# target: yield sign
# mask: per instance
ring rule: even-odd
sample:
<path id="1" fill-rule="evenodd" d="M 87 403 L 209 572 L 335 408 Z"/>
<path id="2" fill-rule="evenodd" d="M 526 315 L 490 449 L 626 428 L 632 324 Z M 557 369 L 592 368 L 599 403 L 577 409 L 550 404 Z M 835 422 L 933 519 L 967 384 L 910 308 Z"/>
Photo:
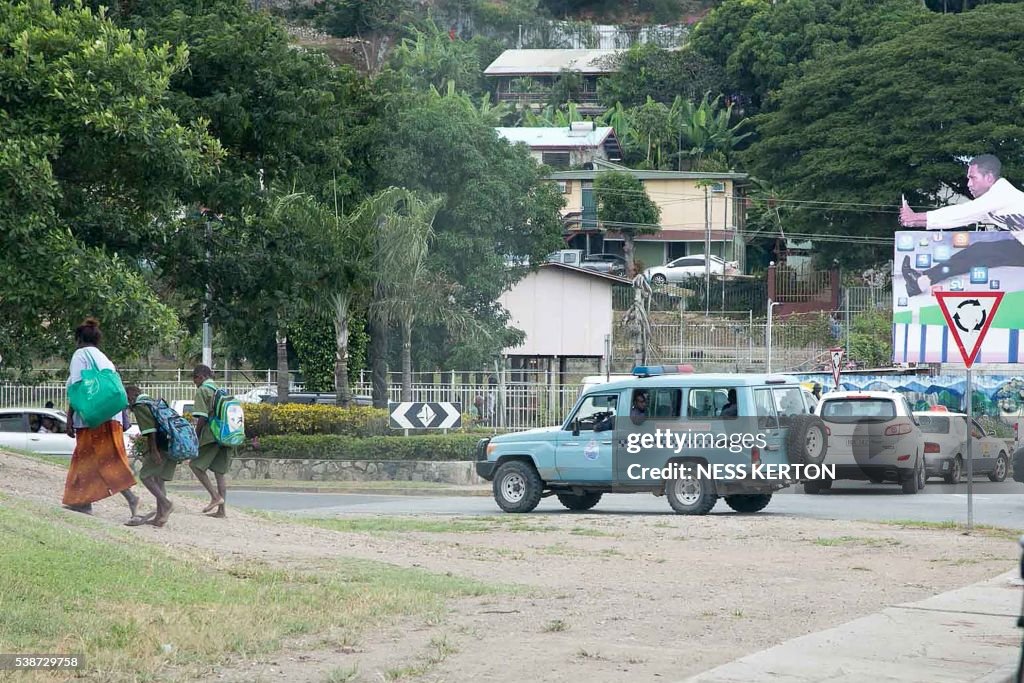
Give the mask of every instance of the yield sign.
<path id="1" fill-rule="evenodd" d="M 1005 292 L 954 292 L 942 291 L 935 294 L 949 329 L 952 334 L 967 368 L 971 367 L 994 317 Z"/>
<path id="2" fill-rule="evenodd" d="M 842 364 L 842 360 L 844 352 L 843 348 L 834 348 L 830 350 L 830 355 L 832 368 L 832 372 L 836 389 L 838 390 L 840 386 L 840 375 Z"/>

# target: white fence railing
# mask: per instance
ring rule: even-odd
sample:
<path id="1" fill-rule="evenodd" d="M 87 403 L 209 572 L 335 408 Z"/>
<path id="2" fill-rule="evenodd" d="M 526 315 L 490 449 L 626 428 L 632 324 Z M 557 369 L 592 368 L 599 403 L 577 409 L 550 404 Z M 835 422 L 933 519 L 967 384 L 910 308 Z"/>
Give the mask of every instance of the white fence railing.
<path id="1" fill-rule="evenodd" d="M 419 383 L 412 386 L 412 400 L 418 402 L 450 402 L 459 404 L 470 425 L 490 427 L 497 431 L 513 431 L 560 424 L 575 402 L 582 388 L 578 385 L 550 385 L 537 383 L 509 382 L 503 385 L 495 384 L 455 384 Z M 32 386 L 0 383 L 0 408 L 18 407 L 41 408 L 49 401 L 58 409 L 67 409 L 67 397 L 64 383 L 46 383 Z M 190 382 L 140 383 L 141 388 L 151 395 L 168 401 L 191 400 L 195 393 L 195 386 Z M 277 393 L 274 385 L 255 385 L 247 384 L 220 384 L 232 394 L 244 394 L 256 389 Z M 371 396 L 372 388 L 369 382 L 356 382 L 351 388 L 354 395 Z M 401 385 L 393 383 L 389 388 L 389 399 L 397 403 L 401 398 Z M 301 385 L 293 385 L 292 391 L 302 391 Z"/>
<path id="2" fill-rule="evenodd" d="M 0 383 L 0 407 L 43 407 L 48 402 L 53 402 L 55 409 L 67 409 L 67 395 L 65 383 L 54 382 L 29 386 L 7 383 Z M 139 383 L 140 388 L 148 394 L 157 398 L 163 398 L 169 402 L 177 400 L 191 400 L 195 396 L 196 386 L 190 382 L 154 382 L 150 383 Z M 232 394 L 244 394 L 255 389 L 271 388 L 267 385 L 239 384 L 218 384 Z"/>

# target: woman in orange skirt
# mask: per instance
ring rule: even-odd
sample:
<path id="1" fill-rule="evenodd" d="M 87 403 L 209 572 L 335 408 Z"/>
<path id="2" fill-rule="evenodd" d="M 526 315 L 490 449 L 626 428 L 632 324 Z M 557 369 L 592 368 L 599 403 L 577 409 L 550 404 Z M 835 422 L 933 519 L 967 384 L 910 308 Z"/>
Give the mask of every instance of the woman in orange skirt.
<path id="1" fill-rule="evenodd" d="M 118 493 L 122 493 L 128 502 L 132 518 L 128 524 L 135 525 L 146 522 L 137 516 L 139 498 L 130 490 L 136 482 L 126 454 L 120 415 L 94 428 L 88 428 L 70 406 L 68 412 L 67 435 L 77 440 L 66 481 L 63 501 L 64 507 L 91 515 L 92 503 Z M 113 364 L 98 347 L 101 335 L 97 321 L 88 317 L 75 331 L 77 349 L 71 360 L 68 387 L 80 380 L 82 370 L 90 366 L 90 357 L 99 369 L 115 369 Z"/>

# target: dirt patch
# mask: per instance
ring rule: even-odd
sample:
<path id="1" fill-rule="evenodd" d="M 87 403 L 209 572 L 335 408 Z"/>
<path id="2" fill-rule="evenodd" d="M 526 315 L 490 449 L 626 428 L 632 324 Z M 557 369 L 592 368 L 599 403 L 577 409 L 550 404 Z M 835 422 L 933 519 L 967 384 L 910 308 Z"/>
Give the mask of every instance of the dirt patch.
<path id="1" fill-rule="evenodd" d="M 287 642 L 281 652 L 258 660 L 228 661 L 202 681 L 374 681 L 389 680 L 462 681 L 677 680 L 801 635 L 844 623 L 894 604 L 916 600 L 1010 570 L 1016 565 L 1018 549 L 1012 540 L 939 529 L 910 529 L 877 524 L 760 515 L 704 517 L 572 514 L 426 519 L 459 522 L 456 532 L 390 530 L 339 531 L 274 520 L 229 508 L 229 519 L 213 519 L 200 513 L 204 500 L 172 492 L 178 510 L 165 528 L 137 527 L 130 532 L 177 553 L 327 572 L 338 558 L 362 558 L 520 587 L 506 595 L 463 599 L 452 604 L 446 617 L 426 622 L 409 619 L 359 635 L 326 633 Z M 65 471 L 25 458 L 0 453 L 0 493 L 58 507 Z M 127 519 L 126 503 L 117 495 L 94 506 L 97 517 L 118 525 Z"/>

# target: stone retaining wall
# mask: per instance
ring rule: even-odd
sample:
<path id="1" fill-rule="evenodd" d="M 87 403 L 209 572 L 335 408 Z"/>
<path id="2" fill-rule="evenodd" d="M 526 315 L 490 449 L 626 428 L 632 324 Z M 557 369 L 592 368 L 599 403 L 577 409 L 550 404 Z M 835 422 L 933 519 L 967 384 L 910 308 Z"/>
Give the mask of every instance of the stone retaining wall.
<path id="1" fill-rule="evenodd" d="M 266 479 L 298 481 L 418 481 L 465 485 L 486 483 L 476 474 L 473 461 L 371 461 L 276 459 L 248 457 L 234 457 L 228 478 L 238 480 Z M 194 477 L 188 467 L 178 467 L 178 479 Z"/>

